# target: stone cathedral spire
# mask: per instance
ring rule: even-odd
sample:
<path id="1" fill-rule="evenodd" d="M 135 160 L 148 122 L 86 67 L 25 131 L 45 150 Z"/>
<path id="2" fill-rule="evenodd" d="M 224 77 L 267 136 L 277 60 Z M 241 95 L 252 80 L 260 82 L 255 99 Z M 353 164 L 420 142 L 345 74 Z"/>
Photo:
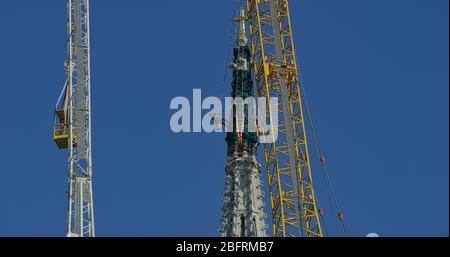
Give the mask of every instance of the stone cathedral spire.
<path id="1" fill-rule="evenodd" d="M 257 133 L 249 131 L 248 117 L 249 107 L 245 104 L 243 119 L 237 117 L 235 107 L 232 113 L 233 127 L 242 126 L 241 131 L 228 132 L 226 137 L 227 147 L 227 165 L 225 170 L 226 176 L 224 199 L 223 214 L 221 221 L 221 235 L 225 237 L 267 237 L 264 209 L 261 175 L 261 166 L 258 162 L 257 157 Z M 240 30 L 236 41 L 237 45 L 233 52 L 234 58 L 231 66 L 233 70 L 232 93 L 233 98 L 240 97 L 243 99 L 254 96 L 253 91 L 253 83 L 251 70 L 251 54 L 248 45 L 248 41 L 245 28 L 245 22 L 247 19 L 243 10 L 241 10 L 241 15 L 235 21 L 240 23 Z"/>

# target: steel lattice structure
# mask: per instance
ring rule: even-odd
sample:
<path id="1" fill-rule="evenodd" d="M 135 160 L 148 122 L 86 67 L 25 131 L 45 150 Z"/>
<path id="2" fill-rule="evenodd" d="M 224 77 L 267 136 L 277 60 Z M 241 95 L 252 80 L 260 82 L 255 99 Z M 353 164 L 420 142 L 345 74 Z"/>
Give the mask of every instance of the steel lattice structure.
<path id="1" fill-rule="evenodd" d="M 323 236 L 316 204 L 316 197 L 313 185 L 304 118 L 303 113 L 299 82 L 299 72 L 296 59 L 288 4 L 288 0 L 246 0 L 251 39 L 253 60 L 257 90 L 260 97 L 267 97 L 268 110 L 267 117 L 270 117 L 270 127 L 272 131 L 278 130 L 279 134 L 277 143 L 264 144 L 266 169 L 267 169 L 272 215 L 273 236 L 319 236 Z M 279 119 L 278 124 L 273 123 L 270 102 L 270 97 L 278 97 L 281 101 L 280 108 L 276 109 Z"/>
<path id="2" fill-rule="evenodd" d="M 91 144 L 91 114 L 90 85 L 90 48 L 89 25 L 89 0 L 68 0 L 67 5 L 68 19 L 67 17 L 68 41 L 68 58 L 66 63 L 67 71 L 67 92 L 69 96 L 68 111 L 68 142 L 74 142 L 68 144 L 68 164 L 69 168 L 68 181 L 68 205 L 67 236 L 95 236 L 92 188 L 92 167 Z"/>

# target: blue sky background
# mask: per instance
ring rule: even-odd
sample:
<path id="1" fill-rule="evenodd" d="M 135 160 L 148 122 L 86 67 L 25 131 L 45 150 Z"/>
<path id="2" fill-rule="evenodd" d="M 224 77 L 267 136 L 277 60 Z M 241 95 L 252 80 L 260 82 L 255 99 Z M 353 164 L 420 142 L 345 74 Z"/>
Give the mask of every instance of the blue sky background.
<path id="1" fill-rule="evenodd" d="M 340 0 L 298 0 L 290 3 L 295 40 L 314 121 L 350 235 L 363 236 L 370 232 L 376 232 L 384 236 L 448 236 L 449 196 L 448 43 L 448 0 L 442 0 Z M 191 97 L 193 88 L 202 88 L 205 96 L 218 95 L 223 80 L 234 1 L 195 0 L 149 1 L 140 0 L 118 1 L 91 1 L 94 193 L 97 236 L 217 236 L 221 213 L 226 155 L 224 134 L 173 134 L 169 128 L 170 100 L 176 96 Z M 0 112 L 1 118 L 0 139 L 0 236 L 65 236 L 67 175 L 66 152 L 58 151 L 52 140 L 53 109 L 65 79 L 63 65 L 66 56 L 65 1 L 3 1 L 0 8 Z M 315 163 L 314 170 L 320 200 L 326 204 L 328 194 Z M 338 221 L 331 209 L 326 209 L 328 225 Z"/>

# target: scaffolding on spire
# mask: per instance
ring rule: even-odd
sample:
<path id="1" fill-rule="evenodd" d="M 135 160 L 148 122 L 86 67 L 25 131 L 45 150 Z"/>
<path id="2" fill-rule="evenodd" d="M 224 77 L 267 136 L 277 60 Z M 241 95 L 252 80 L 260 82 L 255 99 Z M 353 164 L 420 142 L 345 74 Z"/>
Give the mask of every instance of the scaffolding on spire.
<path id="1" fill-rule="evenodd" d="M 227 147 L 227 152 L 226 181 L 224 197 L 223 215 L 221 221 L 222 225 L 220 231 L 222 236 L 227 237 L 266 237 L 266 228 L 261 177 L 261 166 L 258 162 L 257 157 L 257 136 L 255 132 L 250 132 L 248 123 L 249 107 L 245 105 L 242 112 L 243 116 L 238 115 L 237 107 L 233 105 L 232 115 L 229 119 L 233 125 L 233 132 L 228 132 L 226 137 Z M 240 98 L 245 99 L 253 96 L 253 86 L 251 62 L 251 54 L 247 44 L 248 42 L 245 27 L 245 14 L 243 9 L 240 17 L 233 20 L 240 23 L 240 30 L 237 36 L 236 46 L 233 51 L 234 60 L 231 66 L 233 70 L 232 95 L 233 99 Z"/>

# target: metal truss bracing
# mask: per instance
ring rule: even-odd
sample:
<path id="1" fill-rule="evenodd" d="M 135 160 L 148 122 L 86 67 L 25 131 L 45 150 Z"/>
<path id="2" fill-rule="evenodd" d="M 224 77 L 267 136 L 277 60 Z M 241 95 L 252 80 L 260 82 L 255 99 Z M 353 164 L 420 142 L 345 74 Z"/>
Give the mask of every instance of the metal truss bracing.
<path id="1" fill-rule="evenodd" d="M 250 29 L 254 70 L 257 89 L 259 96 L 267 98 L 268 110 L 267 117 L 269 117 L 272 131 L 278 130 L 278 138 L 275 143 L 264 144 L 266 166 L 268 177 L 268 183 L 272 213 L 273 236 L 280 237 L 298 236 L 315 237 L 323 236 L 316 205 L 316 196 L 314 192 L 303 112 L 299 82 L 299 72 L 296 60 L 288 4 L 288 0 L 246 0 Z M 272 107 L 270 103 L 270 97 L 278 97 L 281 101 L 277 110 L 279 119 L 276 125 L 272 120 Z"/>
<path id="2" fill-rule="evenodd" d="M 75 142 L 68 144 L 68 163 L 69 169 L 68 180 L 68 209 L 67 236 L 72 237 L 90 237 L 95 236 L 92 188 L 92 168 L 91 145 L 91 122 L 90 79 L 89 10 L 89 0 L 67 0 L 67 8 L 68 16 L 67 20 L 68 40 L 68 57 L 67 62 L 68 90 L 70 98 L 68 111 L 69 115 L 68 134 L 69 132 L 69 142 Z"/>

